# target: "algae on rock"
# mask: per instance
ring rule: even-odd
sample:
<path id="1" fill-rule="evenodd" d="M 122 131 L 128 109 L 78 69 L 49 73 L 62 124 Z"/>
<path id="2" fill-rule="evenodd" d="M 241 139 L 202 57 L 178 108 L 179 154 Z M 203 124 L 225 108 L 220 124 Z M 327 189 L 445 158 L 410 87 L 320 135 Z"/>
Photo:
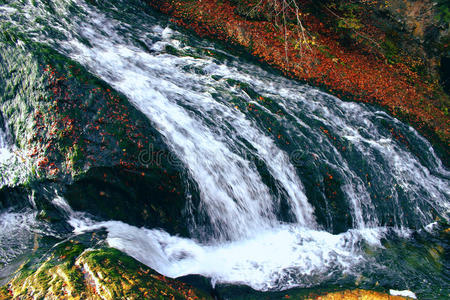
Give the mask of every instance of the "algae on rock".
<path id="1" fill-rule="evenodd" d="M 146 266 L 116 249 L 105 247 L 90 249 L 82 242 L 71 240 L 57 245 L 39 261 L 34 263 L 32 259 L 25 263 L 8 284 L 0 289 L 0 297 L 6 297 L 34 299 L 212 299 L 209 295 L 184 283 L 164 277 Z"/>
<path id="2" fill-rule="evenodd" d="M 183 214 L 186 193 L 183 176 L 184 167 L 171 163 L 174 157 L 161 136 L 153 127 L 150 121 L 123 96 L 104 82 L 88 72 L 84 67 L 43 44 L 31 41 L 7 24 L 3 24 L 0 38 L 0 110 L 15 145 L 16 159 L 22 164 L 22 168 L 6 166 L 8 170 L 13 169 L 21 172 L 1 172 L 0 177 L 0 189 L 9 186 L 34 190 L 49 181 L 54 182 L 59 194 L 63 195 L 74 209 L 86 211 L 104 218 L 125 221 L 135 225 L 167 228 L 171 232 L 187 234 Z M 159 162 L 142 160 L 142 154 L 152 155 L 157 152 Z M 129 205 L 131 199 L 136 200 L 133 206 Z"/>

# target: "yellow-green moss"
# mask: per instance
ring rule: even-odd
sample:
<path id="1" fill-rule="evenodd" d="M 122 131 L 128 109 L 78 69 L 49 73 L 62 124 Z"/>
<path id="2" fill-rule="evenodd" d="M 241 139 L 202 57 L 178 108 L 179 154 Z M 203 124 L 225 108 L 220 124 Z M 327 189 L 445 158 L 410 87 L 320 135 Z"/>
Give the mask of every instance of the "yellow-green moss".
<path id="1" fill-rule="evenodd" d="M 11 281 L 0 290 L 0 299 L 13 297 L 17 299 L 111 299 L 210 299 L 210 296 L 179 281 L 167 278 L 159 274 L 118 250 L 110 248 L 88 249 L 83 245 L 75 241 L 68 241 L 56 246 L 40 263 L 34 264 L 31 260 L 24 264 Z"/>

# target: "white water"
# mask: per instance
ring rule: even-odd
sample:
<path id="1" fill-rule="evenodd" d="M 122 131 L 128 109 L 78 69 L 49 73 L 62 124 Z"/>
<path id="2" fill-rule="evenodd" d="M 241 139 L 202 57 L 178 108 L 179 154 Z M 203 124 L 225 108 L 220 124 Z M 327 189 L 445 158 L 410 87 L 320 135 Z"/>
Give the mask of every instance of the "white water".
<path id="1" fill-rule="evenodd" d="M 394 226 L 403 227 L 405 218 L 397 187 L 401 185 L 411 206 L 424 225 L 433 217 L 428 211 L 430 207 L 444 215 L 448 210 L 449 185 L 444 176 L 449 176 L 427 142 L 422 141 L 428 167 L 389 136 L 382 132 L 376 120 L 381 118 L 393 123 L 398 122 L 381 112 L 374 112 L 361 105 L 343 102 L 333 97 L 266 72 L 248 63 L 220 64 L 210 58 L 177 57 L 163 52 L 165 46 L 170 45 L 183 51 L 190 50 L 180 39 L 181 34 L 157 25 L 131 29 L 150 40 L 157 37 L 158 42 L 150 43 L 151 53 L 134 46 L 121 35 L 130 25 L 113 20 L 78 0 L 77 5 L 84 13 L 83 21 L 74 17 L 60 29 L 67 35 L 67 40 L 57 42 L 63 52 L 69 55 L 124 94 L 151 120 L 183 163 L 200 188 L 201 205 L 190 209 L 203 211 L 211 224 L 213 239 L 207 242 L 171 236 L 163 231 L 138 228 L 116 221 L 96 223 L 73 212 L 60 198 L 55 203 L 67 211 L 76 232 L 104 227 L 108 230 L 108 243 L 166 275 L 174 277 L 190 274 L 201 274 L 219 282 L 243 283 L 260 290 L 306 286 L 315 278 L 314 283 L 321 282 L 336 272 L 350 273 L 366 260 L 359 243 L 364 240 L 370 245 L 380 247 L 379 241 L 386 229 L 381 227 L 376 208 L 376 202 L 358 170 L 322 133 L 314 122 L 333 129 L 335 135 L 342 137 L 352 150 L 365 163 L 364 167 L 378 176 L 372 184 L 388 191 L 394 208 Z M 216 81 L 210 75 L 217 75 L 247 83 L 262 95 L 274 98 L 287 113 L 292 124 L 286 124 L 292 136 L 304 138 L 309 151 L 313 151 L 317 160 L 324 162 L 343 178 L 342 191 L 350 205 L 355 228 L 336 236 L 320 230 L 315 219 L 314 211 L 305 194 L 304 186 L 287 154 L 278 147 L 273 137 L 227 100 L 236 93 L 260 109 L 265 110 L 259 103 L 228 85 L 224 79 Z M 284 191 L 295 223 L 285 224 L 277 219 L 276 213 L 280 199 L 274 196 L 263 181 L 253 161 L 247 158 L 246 152 L 251 152 L 262 160 L 280 189 Z M 202 70 L 204 74 L 188 72 L 182 67 L 195 67 Z M 69 15 L 63 6 L 58 7 L 58 14 Z M 218 100 L 213 97 L 213 93 L 229 94 Z M 78 38 L 81 34 L 92 46 L 87 46 Z M 281 122 L 288 123 L 285 119 L 270 113 Z M 38 39 L 53 42 L 49 36 Z M 411 132 L 418 140 L 423 139 L 415 132 Z M 204 224 L 194 224 L 201 229 Z"/>
<path id="2" fill-rule="evenodd" d="M 27 155 L 18 149 L 16 147 L 11 141 L 11 136 L 6 125 L 5 131 L 0 127 L 0 188 L 7 185 L 12 186 L 16 186 L 26 181 L 28 177 L 32 173 L 31 162 L 27 160 Z"/>
<path id="3" fill-rule="evenodd" d="M 108 32 L 108 39 L 96 29 L 99 24 L 108 24 L 108 20 L 101 15 L 90 11 L 93 24 L 85 23 L 80 25 L 80 29 L 94 47 L 88 47 L 76 40 L 71 40 L 63 45 L 76 60 L 87 66 L 117 89 L 122 92 L 143 112 L 155 123 L 159 131 L 163 134 L 174 151 L 188 168 L 199 187 L 202 200 L 201 206 L 195 209 L 204 210 L 209 217 L 217 237 L 235 239 L 247 236 L 256 231 L 270 228 L 277 221 L 274 212 L 274 200 L 253 164 L 242 156 L 247 149 L 236 148 L 235 138 L 242 137 L 257 150 L 257 154 L 267 165 L 272 173 L 289 195 L 289 203 L 299 225 L 315 227 L 313 211 L 304 194 L 302 184 L 288 158 L 261 130 L 253 126 L 240 112 L 213 100 L 207 91 L 197 91 L 203 83 L 199 77 L 186 78 L 187 74 L 181 71 L 178 66 L 198 62 L 191 58 L 178 58 L 168 55 L 154 56 L 127 45 L 112 31 Z M 212 129 L 205 125 L 204 121 L 179 105 L 181 99 L 184 105 L 191 105 L 219 126 Z M 154 27 L 155 33 L 170 39 L 171 30 Z M 221 129 L 224 123 L 230 124 L 231 128 Z"/>
<path id="4" fill-rule="evenodd" d="M 0 239 L 1 243 L 0 252 L 0 265 L 6 264 L 16 258 L 20 255 L 29 251 L 35 247 L 37 247 L 37 239 L 41 234 L 57 236 L 59 235 L 54 232 L 46 222 L 39 221 L 36 217 L 37 212 L 30 209 L 16 212 L 10 211 L 5 211 L 0 213 Z"/>
<path id="5" fill-rule="evenodd" d="M 211 278 L 213 285 L 217 282 L 224 283 L 245 284 L 257 290 L 285 289 L 299 286 L 306 287 L 311 286 L 340 274 L 357 275 L 355 268 L 367 261 L 359 245 L 363 241 L 373 247 L 381 247 L 379 241 L 384 235 L 386 228 L 378 228 L 353 230 L 337 235 L 291 225 L 284 225 L 266 230 L 260 230 L 250 238 L 210 245 L 205 245 L 190 239 L 173 236 L 161 230 L 134 227 L 119 221 L 94 222 L 79 216 L 73 217 L 69 222 L 74 228 L 74 233 L 79 233 L 104 228 L 108 231 L 107 241 L 109 245 L 122 251 L 156 270 L 160 273 L 170 277 L 177 277 L 192 274 L 200 274 Z"/>
<path id="6" fill-rule="evenodd" d="M 0 163 L 4 163 L 8 161 L 11 158 L 12 154 L 9 148 L 9 146 L 7 142 L 7 137 L 6 132 L 4 132 L 0 127 Z"/>
<path id="7" fill-rule="evenodd" d="M 162 40 L 151 45 L 155 53 L 148 53 L 127 43 L 117 32 L 125 26 L 116 20 L 112 20 L 86 6 L 86 19 L 78 24 L 77 31 L 90 41 L 90 48 L 74 38 L 62 44 L 65 51 L 124 94 L 155 123 L 159 131 L 165 136 L 168 144 L 183 162 L 199 186 L 202 200 L 201 206 L 193 209 L 204 210 L 212 223 L 217 237 L 235 239 L 250 235 L 257 230 L 270 228 L 277 223 L 274 213 L 277 202 L 262 181 L 253 163 L 245 158 L 245 152 L 252 152 L 264 162 L 273 177 L 286 193 L 292 211 L 299 226 L 315 228 L 314 212 L 304 193 L 304 188 L 287 154 L 278 148 L 272 138 L 224 99 L 216 100 L 211 94 L 221 92 L 220 88 L 229 88 L 223 81 L 216 83 L 210 75 L 219 75 L 249 84 L 263 95 L 274 97 L 297 123 L 291 129 L 294 135 L 305 135 L 298 128 L 307 127 L 312 149 L 319 140 L 322 148 L 316 147 L 318 158 L 324 161 L 344 178 L 343 191 L 351 205 L 355 227 L 364 228 L 379 225 L 376 211 L 367 186 L 334 145 L 324 139 L 320 130 L 312 128 L 299 120 L 298 112 L 308 111 L 312 118 L 333 129 L 335 135 L 343 137 L 374 173 L 379 186 L 390 186 L 390 199 L 396 212 L 395 223 L 402 228 L 404 215 L 396 187 L 401 187 L 412 205 L 423 220 L 432 218 L 423 207 L 425 203 L 445 215 L 449 210 L 449 182 L 433 174 L 449 177 L 450 173 L 445 170 L 427 142 L 422 141 L 429 149 L 428 168 L 390 136 L 386 137 L 375 122 L 381 118 L 398 123 L 383 112 L 372 112 L 357 104 L 343 102 L 336 98 L 276 76 L 271 75 L 252 65 L 241 66 L 218 64 L 211 58 L 178 57 L 158 52 L 168 44 L 183 51 L 190 47 L 183 47 L 171 29 L 154 26 L 146 33 Z M 184 70 L 185 66 L 201 68 L 207 75 L 189 73 Z M 237 142 L 238 138 L 247 141 L 255 151 Z M 414 130 L 410 129 L 418 140 L 422 139 Z"/>
<path id="8" fill-rule="evenodd" d="M 392 289 L 388 292 L 390 292 L 390 295 L 397 296 L 408 297 L 413 299 L 417 299 L 416 294 L 408 290 L 401 290 L 403 291 L 393 290 Z"/>
<path id="9" fill-rule="evenodd" d="M 12 213 L 4 212 L 0 214 L 0 239 L 3 245 L 9 244 L 11 246 L 7 248 L 3 247 L 0 248 L 0 263 L 6 263 L 11 259 L 22 253 L 30 248 L 30 244 L 33 240 L 33 236 L 29 230 L 30 225 L 35 221 L 35 214 L 30 212 L 26 213 Z"/>

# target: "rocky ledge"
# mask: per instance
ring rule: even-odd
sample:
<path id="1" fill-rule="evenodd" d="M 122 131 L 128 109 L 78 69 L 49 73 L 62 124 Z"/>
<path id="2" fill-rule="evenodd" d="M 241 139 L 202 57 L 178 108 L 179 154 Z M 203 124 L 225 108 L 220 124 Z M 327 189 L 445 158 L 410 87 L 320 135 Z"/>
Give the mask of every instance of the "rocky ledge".
<path id="1" fill-rule="evenodd" d="M 64 196 L 74 210 L 82 210 L 107 219 L 113 218 L 138 226 L 162 227 L 171 232 L 186 234 L 182 211 L 185 205 L 185 193 L 183 182 L 183 168 L 167 148 L 160 135 L 152 126 L 149 120 L 122 95 L 116 92 L 104 82 L 92 75 L 80 65 L 45 45 L 30 41 L 9 27 L 0 33 L 0 81 L 4 83 L 0 91 L 0 119 L 7 120 L 15 157 L 21 157 L 17 164 L 23 164 L 19 173 L 9 173 L 10 169 L 19 169 L 19 166 L 0 166 L 0 209 L 30 202 L 26 195 L 30 196 L 34 205 L 41 210 L 41 215 L 48 217 L 52 215 L 52 206 L 47 199 L 39 200 L 39 195 L 53 193 L 42 189 L 46 185 L 52 185 L 59 195 Z M 14 200 L 14 189 L 22 191 L 22 198 Z M 130 208 L 129 201 L 135 204 Z"/>

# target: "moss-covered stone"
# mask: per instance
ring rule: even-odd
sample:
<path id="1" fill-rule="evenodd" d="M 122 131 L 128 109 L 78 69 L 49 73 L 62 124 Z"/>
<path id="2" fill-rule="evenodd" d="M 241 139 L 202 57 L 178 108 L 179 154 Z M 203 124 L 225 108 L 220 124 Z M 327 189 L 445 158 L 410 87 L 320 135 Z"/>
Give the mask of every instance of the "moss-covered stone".
<path id="1" fill-rule="evenodd" d="M 58 184 L 57 189 L 66 191 L 67 200 L 75 209 L 86 210 L 103 218 L 126 221 L 132 224 L 162 227 L 185 234 L 187 230 L 182 226 L 183 218 L 182 213 L 185 203 L 185 195 L 182 164 L 168 149 L 159 133 L 153 128 L 151 122 L 122 95 L 116 92 L 104 82 L 91 74 L 83 67 L 47 46 L 26 39 L 10 25 L 2 24 L 0 38 L 0 110 L 9 128 L 18 153 L 26 163 L 26 168 L 6 166 L 6 170 L 20 170 L 20 172 L 0 172 L 0 186 L 19 186 L 32 192 L 42 183 L 51 180 Z M 130 206 L 131 200 L 136 201 Z"/>
<path id="2" fill-rule="evenodd" d="M 57 245 L 37 263 L 31 259 L 23 265 L 12 280 L 5 286 L 0 289 L 0 297 L 19 299 L 148 299 L 211 299 L 209 295 L 184 283 L 163 276 L 116 249 L 104 247 L 96 249 L 87 248 L 81 241 L 67 241 Z"/>
<path id="3" fill-rule="evenodd" d="M 263 292 L 255 291 L 250 288 L 242 286 L 240 287 L 224 286 L 218 288 L 216 292 L 224 299 L 245 300 L 258 300 L 262 299 L 279 300 L 287 299 L 304 300 L 342 300 L 346 299 L 365 300 L 379 300 L 384 299 L 389 300 L 412 299 L 410 298 L 390 295 L 388 290 L 372 290 L 352 287 L 340 286 L 324 286 L 312 288 L 294 288 L 289 290 L 272 292 Z"/>
<path id="4" fill-rule="evenodd" d="M 335 300 L 365 300 L 394 300 L 405 299 L 404 297 L 396 296 L 391 296 L 391 295 L 374 291 L 370 291 L 357 289 L 355 290 L 349 290 L 330 293 L 321 295 L 313 296 L 308 297 L 307 299 Z"/>

